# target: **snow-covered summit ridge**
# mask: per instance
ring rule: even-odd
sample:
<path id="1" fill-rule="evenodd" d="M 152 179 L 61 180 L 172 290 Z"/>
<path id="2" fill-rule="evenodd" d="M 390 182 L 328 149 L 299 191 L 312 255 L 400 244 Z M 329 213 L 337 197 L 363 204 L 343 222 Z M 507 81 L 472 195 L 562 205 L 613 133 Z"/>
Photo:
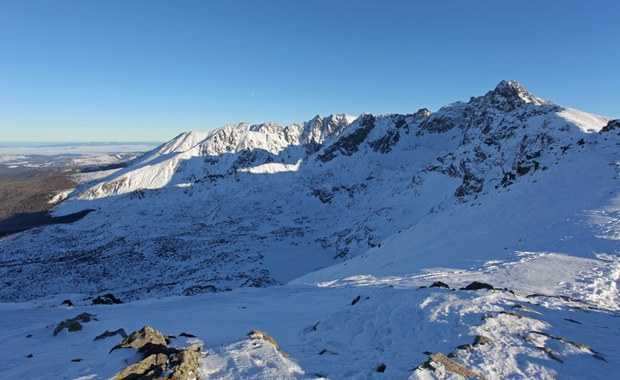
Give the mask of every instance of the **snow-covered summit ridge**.
<path id="1" fill-rule="evenodd" d="M 255 149 L 264 149 L 277 154 L 284 146 L 314 143 L 321 144 L 325 140 L 340 132 L 354 121 L 356 117 L 344 114 L 333 114 L 326 117 L 318 115 L 303 124 L 292 124 L 286 127 L 276 123 L 268 122 L 253 125 L 248 123 L 243 123 L 227 125 L 208 132 L 198 131 L 190 131 L 182 133 L 171 140 L 145 155 L 146 157 L 187 152 L 197 148 L 199 154 L 212 155 Z"/>
<path id="2" fill-rule="evenodd" d="M 228 125 L 210 132 L 185 132 L 145 155 L 116 175 L 82 190 L 74 199 L 97 199 L 128 193 L 139 190 L 181 185 L 213 175 L 227 175 L 238 171 L 255 173 L 284 171 L 309 165 L 309 161 L 327 162 L 338 156 L 351 156 L 368 143 L 376 151 L 388 153 L 403 135 L 413 130 L 417 136 L 427 133 L 444 133 L 456 127 L 463 131 L 466 139 L 477 139 L 473 134 L 499 134 L 504 136 L 506 131 L 528 119 L 548 118 L 542 125 L 557 125 L 565 123 L 583 131 L 598 131 L 607 123 L 608 119 L 574 110 L 562 108 L 533 95 L 517 82 L 512 80 L 501 82 L 485 95 L 473 98 L 467 103 L 455 103 L 444 107 L 434 114 L 429 109 L 422 109 L 413 114 L 376 116 L 366 113 L 356 117 L 343 114 L 322 117 L 318 115 L 304 123 L 284 126 L 274 123 Z"/>
<path id="3" fill-rule="evenodd" d="M 317 116 L 304 123 L 285 126 L 270 122 L 254 125 L 243 123 L 228 125 L 209 132 L 198 131 L 184 132 L 134 161 L 130 166 L 99 182 L 91 183 L 80 191 L 75 199 L 95 199 L 118 195 L 146 189 L 156 189 L 168 186 L 176 186 L 204 176 L 204 167 L 218 162 L 218 167 L 211 171 L 209 175 L 223 175 L 229 172 L 239 171 L 256 172 L 256 168 L 244 166 L 247 161 L 263 160 L 263 164 L 273 163 L 280 155 L 280 164 L 287 166 L 294 165 L 306 156 L 308 152 L 314 152 L 325 142 L 336 137 L 346 129 L 356 118 L 345 114 L 333 114 L 326 117 Z M 182 178 L 174 178 L 180 173 L 186 173 Z M 281 153 L 286 150 L 286 159 Z"/>

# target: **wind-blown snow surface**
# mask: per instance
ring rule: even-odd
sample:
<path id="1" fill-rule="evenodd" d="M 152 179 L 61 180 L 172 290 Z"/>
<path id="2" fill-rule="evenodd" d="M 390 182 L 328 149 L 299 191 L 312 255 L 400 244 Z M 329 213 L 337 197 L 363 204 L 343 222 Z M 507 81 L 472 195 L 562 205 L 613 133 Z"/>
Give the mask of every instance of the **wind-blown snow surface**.
<path id="1" fill-rule="evenodd" d="M 492 261 L 472 270 L 444 270 L 408 276 L 360 276 L 315 286 L 289 285 L 263 289 L 241 288 L 232 292 L 148 300 L 113 306 L 86 306 L 89 301 L 82 301 L 75 307 L 58 306 L 63 296 L 18 304 L 1 304 L 0 361 L 6 378 L 109 378 L 130 363 L 140 360 L 134 350 L 108 351 L 121 340 L 116 337 L 93 341 L 102 331 L 123 328 L 129 332 L 150 324 L 168 334 L 190 333 L 198 337 L 173 339 L 173 346 L 181 347 L 200 341 L 207 356 L 200 361 L 202 378 L 294 379 L 325 378 L 338 379 L 361 378 L 459 378 L 436 363 L 437 371 L 418 367 L 429 359 L 426 353 L 454 354 L 453 360 L 488 379 L 523 378 L 611 378 L 620 368 L 618 343 L 620 334 L 617 282 L 620 271 L 620 261 L 614 256 L 586 259 L 561 254 L 522 252 L 510 261 Z M 57 323 L 85 311 L 95 315 L 99 320 L 84 324 L 83 331 L 51 334 Z M 475 280 L 493 281 L 494 286 L 512 290 L 452 290 L 441 288 L 417 288 L 440 280 L 457 289 Z M 246 335 L 252 328 L 268 332 L 280 346 L 278 351 L 269 343 L 253 344 Z M 462 345 L 473 344 L 476 335 L 490 339 L 489 343 L 458 349 Z M 387 365 L 384 373 L 375 372 L 381 363 Z"/>
<path id="2" fill-rule="evenodd" d="M 55 225 L 3 238 L 0 243 L 1 300 L 19 302 L 55 294 L 59 296 L 25 303 L 3 305 L 0 336 L 6 343 L 0 357 L 13 365 L 10 376 L 110 377 L 135 357 L 105 354 L 115 342 L 92 342 L 94 335 L 121 327 L 132 331 L 147 323 L 167 333 L 191 332 L 204 342 L 203 374 L 224 378 L 424 378 L 456 376 L 445 363 L 432 362 L 425 366 L 429 353 L 455 354 L 454 361 L 487 378 L 610 378 L 619 368 L 617 343 L 620 333 L 618 298 L 620 217 L 619 170 L 620 123 L 542 101 L 515 82 L 501 82 L 493 91 L 471 100 L 447 105 L 432 115 L 427 109 L 410 115 L 318 117 L 304 124 L 282 127 L 274 124 L 229 126 L 212 132 L 183 134 L 110 176 L 82 186 L 54 211 L 59 215 L 94 208 L 85 218 L 71 225 Z M 70 310 L 55 305 L 68 296 L 75 300 L 107 291 L 133 303 L 106 307 L 79 306 Z M 50 337 L 55 324 L 84 310 L 97 314 L 100 321 L 85 325 L 85 331 Z M 255 350 L 244 335 L 254 327 L 272 335 L 289 358 L 265 345 Z M 504 290 L 467 291 L 417 287 L 441 280 L 456 289 L 479 280 Z M 473 343 L 477 334 L 492 339 L 489 343 L 461 349 L 457 346 Z M 386 365 L 385 373 L 375 372 L 381 363 Z M 192 297 L 152 298 L 184 294 Z M 78 363 L 68 362 L 75 356 L 85 359 Z M 195 294 L 235 289 L 224 293 Z"/>

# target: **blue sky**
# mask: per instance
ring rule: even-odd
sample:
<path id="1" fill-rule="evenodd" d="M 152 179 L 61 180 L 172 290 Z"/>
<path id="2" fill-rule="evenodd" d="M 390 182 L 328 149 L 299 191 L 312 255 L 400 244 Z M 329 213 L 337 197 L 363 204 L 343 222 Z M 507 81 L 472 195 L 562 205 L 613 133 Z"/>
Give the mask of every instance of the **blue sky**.
<path id="1" fill-rule="evenodd" d="M 422 107 L 436 110 L 444 104 L 483 94 L 503 79 L 516 79 L 536 95 L 559 104 L 610 117 L 620 118 L 620 1 L 364 1 L 360 0 L 302 1 L 189 1 L 0 0 L 0 141 L 164 141 L 185 130 L 209 130 L 227 123 L 273 121 L 285 124 L 305 121 L 318 114 L 370 112 L 376 114 L 413 112 Z"/>

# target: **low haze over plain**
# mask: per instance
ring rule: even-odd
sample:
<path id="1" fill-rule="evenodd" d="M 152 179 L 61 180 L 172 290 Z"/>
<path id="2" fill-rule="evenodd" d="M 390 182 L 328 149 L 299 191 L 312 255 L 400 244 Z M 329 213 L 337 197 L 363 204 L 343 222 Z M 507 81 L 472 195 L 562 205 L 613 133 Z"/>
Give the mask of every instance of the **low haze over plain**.
<path id="1" fill-rule="evenodd" d="M 317 114 L 411 113 L 424 106 L 434 110 L 449 102 L 483 94 L 503 79 L 516 79 L 536 95 L 568 107 L 616 118 L 620 117 L 620 76 L 619 71 L 620 1 L 363 1 L 357 0 L 325 1 L 51 1 L 5 0 L 0 3 L 0 141 L 164 141 L 185 130 L 209 130 L 229 123 L 274 121 L 283 124 L 306 121 Z"/>

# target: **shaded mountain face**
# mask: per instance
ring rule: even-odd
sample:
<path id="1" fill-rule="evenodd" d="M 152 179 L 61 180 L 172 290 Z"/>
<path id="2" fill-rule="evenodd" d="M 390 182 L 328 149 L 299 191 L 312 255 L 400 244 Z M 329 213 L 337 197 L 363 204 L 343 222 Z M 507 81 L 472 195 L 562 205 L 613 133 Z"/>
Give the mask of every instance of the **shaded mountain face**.
<path id="1" fill-rule="evenodd" d="M 433 113 L 426 109 L 404 115 L 318 116 L 305 123 L 285 127 L 270 123 L 256 125 L 240 124 L 206 132 L 183 133 L 110 176 L 83 186 L 54 210 L 58 216 L 90 209 L 95 210 L 72 225 L 54 225 L 8 237 L 0 241 L 0 272 L 4 282 L 0 295 L 1 300 L 24 300 L 55 293 L 99 293 L 111 290 L 124 299 L 221 291 L 242 287 L 260 287 L 284 283 L 316 270 L 379 250 L 382 244 L 400 234 L 413 234 L 440 215 L 461 215 L 465 209 L 492 204 L 494 208 L 518 208 L 520 216 L 540 213 L 540 200 L 533 202 L 541 183 L 555 183 L 578 193 L 580 173 L 599 169 L 606 181 L 615 175 L 613 164 L 619 139 L 618 122 L 563 107 L 539 99 L 515 81 L 503 81 L 486 95 L 448 105 Z M 527 219 L 523 216 L 520 235 L 535 236 L 535 222 L 529 231 Z M 483 230 L 486 220 L 461 220 L 462 225 L 479 224 Z M 410 252 L 411 256 L 447 254 L 443 252 Z M 587 207 L 588 196 L 577 207 Z M 450 239 L 450 230 L 441 238 Z M 477 254 L 464 251 L 463 257 Z"/>

